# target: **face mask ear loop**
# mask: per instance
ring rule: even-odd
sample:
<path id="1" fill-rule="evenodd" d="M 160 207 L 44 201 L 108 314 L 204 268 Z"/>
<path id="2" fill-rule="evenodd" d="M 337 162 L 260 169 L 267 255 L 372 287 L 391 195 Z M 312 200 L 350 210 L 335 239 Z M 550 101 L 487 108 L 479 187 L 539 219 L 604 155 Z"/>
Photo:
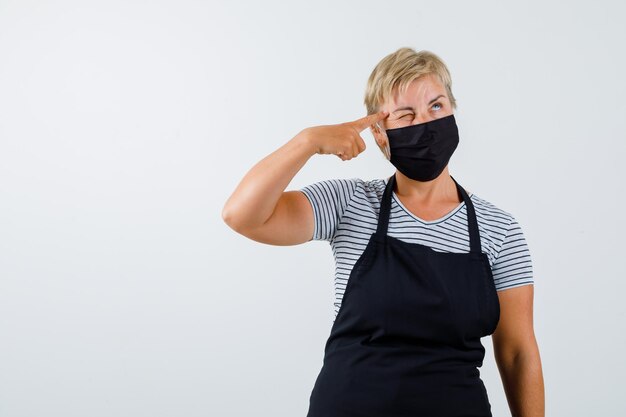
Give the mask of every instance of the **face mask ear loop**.
<path id="1" fill-rule="evenodd" d="M 383 146 L 383 153 L 387 160 L 390 160 L 390 150 L 388 141 L 388 137 L 387 140 Z M 386 136 L 385 131 L 380 125 L 378 121 L 375 124 L 380 134 Z"/>

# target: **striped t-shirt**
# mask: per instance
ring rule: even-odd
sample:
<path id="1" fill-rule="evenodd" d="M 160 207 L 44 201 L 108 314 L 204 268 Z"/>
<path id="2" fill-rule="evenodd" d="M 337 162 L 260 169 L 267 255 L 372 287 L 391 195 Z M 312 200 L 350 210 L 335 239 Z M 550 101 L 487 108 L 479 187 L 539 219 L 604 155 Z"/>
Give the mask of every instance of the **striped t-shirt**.
<path id="1" fill-rule="evenodd" d="M 368 181 L 357 178 L 325 180 L 308 185 L 300 189 L 308 198 L 313 208 L 315 222 L 313 240 L 329 241 L 335 260 L 335 296 L 334 309 L 336 318 L 352 268 L 365 249 L 372 233 L 376 231 L 381 201 L 388 179 L 373 179 Z M 520 225 L 512 215 L 489 202 L 468 191 L 469 196 L 474 204 L 481 241 L 482 251 L 488 255 L 497 291 L 534 283 L 530 253 Z M 406 209 L 393 191 L 388 230 L 388 235 L 407 242 L 427 245 L 436 251 L 449 252 L 470 252 L 466 205 L 463 201 L 453 210 L 437 220 L 427 221 L 421 219 Z"/>

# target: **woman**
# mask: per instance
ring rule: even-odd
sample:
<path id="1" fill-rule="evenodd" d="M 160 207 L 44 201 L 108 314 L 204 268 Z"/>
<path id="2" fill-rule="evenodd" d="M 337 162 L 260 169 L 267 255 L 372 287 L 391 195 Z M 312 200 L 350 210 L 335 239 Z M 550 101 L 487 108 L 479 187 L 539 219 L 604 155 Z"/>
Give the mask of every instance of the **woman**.
<path id="1" fill-rule="evenodd" d="M 294 245 L 313 240 L 325 240 L 331 243 L 336 263 L 336 315 L 325 348 L 324 362 L 310 397 L 308 417 L 389 416 L 491 416 L 491 407 L 479 370 L 485 353 L 480 338 L 492 334 L 495 356 L 512 416 L 544 416 L 543 377 L 532 321 L 533 279 L 530 255 L 520 226 L 512 215 L 463 188 L 449 172 L 448 163 L 460 139 L 452 110 L 456 109 L 449 71 L 441 59 L 432 52 L 401 48 L 380 61 L 369 77 L 365 99 L 368 116 L 343 124 L 308 127 L 248 171 L 224 207 L 222 217 L 231 228 L 253 240 L 274 245 Z M 397 170 L 391 177 L 366 181 L 358 178 L 324 180 L 294 191 L 284 189 L 313 154 L 333 154 L 345 161 L 357 156 L 367 148 L 359 133 L 369 127 L 384 155 Z"/>

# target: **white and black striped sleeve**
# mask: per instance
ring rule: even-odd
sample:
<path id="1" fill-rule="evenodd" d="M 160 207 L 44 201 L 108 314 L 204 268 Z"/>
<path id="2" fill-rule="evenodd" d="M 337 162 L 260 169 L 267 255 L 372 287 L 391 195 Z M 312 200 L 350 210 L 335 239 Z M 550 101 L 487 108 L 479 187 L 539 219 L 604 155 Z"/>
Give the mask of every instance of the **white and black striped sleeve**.
<path id="1" fill-rule="evenodd" d="M 515 218 L 511 215 L 511 221 L 499 252 L 492 267 L 495 284 L 497 291 L 529 284 L 533 284 L 534 280 L 530 252 L 521 227 Z"/>
<path id="2" fill-rule="evenodd" d="M 357 178 L 352 178 L 348 179 L 332 179 L 320 181 L 306 186 L 300 189 L 308 198 L 313 208 L 315 226 L 312 240 L 318 240 L 331 241 L 337 229 L 337 227 L 344 213 L 355 193 L 358 185 L 361 179 Z"/>

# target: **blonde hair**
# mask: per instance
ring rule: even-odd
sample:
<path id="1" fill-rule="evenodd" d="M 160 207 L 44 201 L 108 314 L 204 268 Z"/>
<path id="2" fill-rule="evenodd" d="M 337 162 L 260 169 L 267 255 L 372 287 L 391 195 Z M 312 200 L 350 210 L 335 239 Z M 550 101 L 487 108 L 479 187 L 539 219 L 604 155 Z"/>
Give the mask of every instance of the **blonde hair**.
<path id="1" fill-rule="evenodd" d="M 400 94 L 404 93 L 412 81 L 424 75 L 435 74 L 445 88 L 452 107 L 456 110 L 456 101 L 451 90 L 451 77 L 446 65 L 440 57 L 429 51 L 424 50 L 417 52 L 413 49 L 408 47 L 403 47 L 383 58 L 376 66 L 368 78 L 364 101 L 368 114 L 377 113 L 380 108 L 392 95 L 395 89 L 399 88 Z"/>

